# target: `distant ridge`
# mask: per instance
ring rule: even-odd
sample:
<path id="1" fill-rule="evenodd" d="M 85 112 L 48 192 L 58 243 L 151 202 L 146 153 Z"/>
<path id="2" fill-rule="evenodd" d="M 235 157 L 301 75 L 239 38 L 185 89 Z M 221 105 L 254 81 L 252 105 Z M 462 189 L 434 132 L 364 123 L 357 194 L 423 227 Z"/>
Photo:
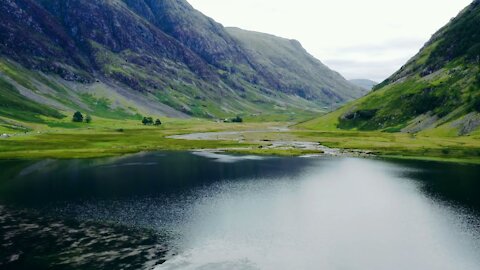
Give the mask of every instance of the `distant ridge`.
<path id="1" fill-rule="evenodd" d="M 376 86 L 378 83 L 374 81 L 367 79 L 350 79 L 349 82 L 362 88 L 368 90 L 372 90 L 374 86 Z"/>

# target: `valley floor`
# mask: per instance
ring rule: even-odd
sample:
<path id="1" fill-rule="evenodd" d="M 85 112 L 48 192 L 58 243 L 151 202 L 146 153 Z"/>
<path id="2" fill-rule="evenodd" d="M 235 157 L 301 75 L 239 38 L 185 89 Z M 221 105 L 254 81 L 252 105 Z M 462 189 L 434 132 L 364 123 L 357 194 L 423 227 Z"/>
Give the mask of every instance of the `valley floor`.
<path id="1" fill-rule="evenodd" d="M 383 157 L 435 160 L 470 163 L 480 163 L 480 135 L 456 137 L 417 135 L 398 133 L 344 131 L 337 130 L 323 131 L 299 129 L 292 123 L 279 122 L 261 123 L 244 123 L 240 124 L 217 122 L 195 119 L 163 119 L 163 124 L 159 127 L 142 125 L 139 120 L 116 120 L 96 118 L 91 124 L 73 123 L 68 120 L 46 120 L 45 124 L 26 124 L 3 119 L 0 128 L 0 135 L 8 134 L 0 139 L 0 158 L 5 159 L 72 158 L 86 158 L 112 156 L 146 151 L 167 150 L 214 150 L 243 154 L 274 155 L 299 155 L 318 154 L 360 156 L 373 155 Z"/>

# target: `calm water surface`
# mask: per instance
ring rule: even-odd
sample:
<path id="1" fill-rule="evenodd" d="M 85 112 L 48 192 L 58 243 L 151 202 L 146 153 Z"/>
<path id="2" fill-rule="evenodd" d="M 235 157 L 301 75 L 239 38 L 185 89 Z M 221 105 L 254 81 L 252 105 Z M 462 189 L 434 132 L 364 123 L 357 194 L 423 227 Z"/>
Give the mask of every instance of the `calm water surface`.
<path id="1" fill-rule="evenodd" d="M 0 236 L 13 236 L 5 252 L 0 252 L 0 264 L 14 269 L 37 262 L 30 258 L 50 255 L 51 260 L 43 263 L 67 269 L 72 265 L 79 267 L 94 266 L 119 268 L 194 269 L 361 269 L 370 270 L 480 269 L 480 166 L 428 162 L 394 161 L 342 158 L 263 158 L 252 156 L 230 156 L 201 153 L 149 153 L 119 158 L 86 160 L 0 161 Z M 50 231 L 39 235 L 38 231 L 57 223 L 62 224 L 63 231 L 52 235 Z M 108 264 L 97 263 L 107 260 L 110 255 L 117 259 Z M 54 244 L 47 250 L 37 246 L 44 246 L 47 240 Z M 86 235 L 96 240 L 84 244 Z M 37 224 L 33 230 L 24 224 Z M 71 237 L 70 243 L 60 239 Z M 55 245 L 64 251 L 55 251 Z M 95 255 L 81 257 L 82 253 Z"/>

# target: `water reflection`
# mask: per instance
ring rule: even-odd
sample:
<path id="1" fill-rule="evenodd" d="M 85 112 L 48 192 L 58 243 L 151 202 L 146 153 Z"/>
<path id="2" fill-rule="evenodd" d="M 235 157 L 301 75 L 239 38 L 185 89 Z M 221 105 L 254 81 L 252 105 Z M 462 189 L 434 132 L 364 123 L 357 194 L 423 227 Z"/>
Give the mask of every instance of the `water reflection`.
<path id="1" fill-rule="evenodd" d="M 350 159 L 322 162 L 301 176 L 302 180 L 285 179 L 272 183 L 268 181 L 252 182 L 245 184 L 232 184 L 199 200 L 189 211 L 189 219 L 182 230 L 185 235 L 181 248 L 184 252 L 157 269 L 233 269 L 291 269 L 477 269 L 480 264 L 478 234 L 463 214 L 422 194 L 418 182 L 402 178 L 403 169 L 381 162 Z M 410 174 L 413 169 L 406 169 Z"/>
<path id="2" fill-rule="evenodd" d="M 0 162 L 0 166 L 9 168 L 1 173 L 0 198 L 4 204 L 38 209 L 62 217 L 118 224 L 135 228 L 150 228 L 169 235 L 167 246 L 176 254 L 156 269 L 420 269 L 476 269 L 480 266 L 479 197 L 480 167 L 474 166 L 420 162 L 392 162 L 362 159 L 228 157 L 185 153 L 162 153 L 131 156 L 120 159 L 108 159 L 73 161 L 43 161 L 39 163 Z"/>

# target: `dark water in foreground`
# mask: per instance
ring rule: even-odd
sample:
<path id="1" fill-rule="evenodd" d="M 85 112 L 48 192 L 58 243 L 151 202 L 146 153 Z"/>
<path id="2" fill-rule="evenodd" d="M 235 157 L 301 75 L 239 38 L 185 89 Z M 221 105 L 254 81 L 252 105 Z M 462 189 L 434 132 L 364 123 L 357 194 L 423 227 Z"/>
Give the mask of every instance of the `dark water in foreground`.
<path id="1" fill-rule="evenodd" d="M 193 153 L 153 153 L 119 158 L 86 160 L 0 161 L 0 236 L 2 240 L 0 255 L 0 268 L 5 269 L 149 269 L 361 269 L 369 270 L 480 269 L 480 166 L 406 161 L 388 161 L 342 158 L 262 158 L 250 156 L 236 157 Z"/>

